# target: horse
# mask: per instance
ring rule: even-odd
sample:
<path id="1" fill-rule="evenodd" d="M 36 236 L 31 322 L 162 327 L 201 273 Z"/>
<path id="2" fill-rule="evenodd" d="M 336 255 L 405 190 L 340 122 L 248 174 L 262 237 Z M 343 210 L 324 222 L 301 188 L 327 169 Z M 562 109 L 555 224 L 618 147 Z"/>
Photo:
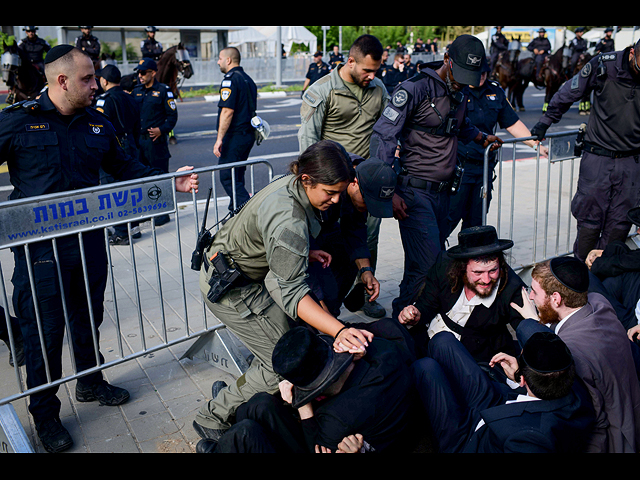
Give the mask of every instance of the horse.
<path id="1" fill-rule="evenodd" d="M 567 80 L 566 70 L 563 67 L 563 61 L 564 49 L 561 48 L 554 54 L 546 58 L 539 70 L 535 67 L 535 58 L 531 55 L 521 59 L 518 66 L 517 73 L 518 79 L 516 89 L 516 103 L 520 106 L 520 110 L 524 111 L 523 99 L 524 94 L 530 83 L 540 90 L 546 90 L 543 112 L 546 112 L 549 104 L 554 95 Z"/>
<path id="2" fill-rule="evenodd" d="M 10 94 L 6 102 L 11 104 L 23 101 L 36 99 L 46 85 L 46 81 L 44 75 L 37 67 L 33 65 L 26 54 L 14 44 L 9 46 L 3 41 L 4 53 L 1 58 L 3 80 L 10 89 Z"/>
<path id="3" fill-rule="evenodd" d="M 190 59 L 188 51 L 184 47 L 182 43 L 169 49 L 164 53 L 158 61 L 158 73 L 156 77 L 159 82 L 169 86 L 176 98 L 182 100 L 180 89 L 185 79 L 189 79 L 193 76 L 194 72 Z"/>
<path id="4" fill-rule="evenodd" d="M 513 105 L 516 100 L 516 95 L 518 83 L 517 71 L 521 50 L 521 43 L 519 37 L 516 37 L 510 42 L 508 51 L 501 53 L 498 58 L 491 74 L 491 78 L 499 82 L 504 90 L 508 93 L 508 97 Z"/>

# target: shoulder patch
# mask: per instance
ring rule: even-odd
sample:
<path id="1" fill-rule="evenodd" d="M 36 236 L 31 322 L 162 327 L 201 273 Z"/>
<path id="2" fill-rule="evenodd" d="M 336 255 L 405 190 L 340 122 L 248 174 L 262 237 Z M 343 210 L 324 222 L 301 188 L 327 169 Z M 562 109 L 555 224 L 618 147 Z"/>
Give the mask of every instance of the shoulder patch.
<path id="1" fill-rule="evenodd" d="M 399 89 L 393 96 L 392 102 L 395 107 L 397 108 L 401 108 L 405 106 L 408 102 L 410 98 L 410 94 L 405 90 L 403 89 Z"/>

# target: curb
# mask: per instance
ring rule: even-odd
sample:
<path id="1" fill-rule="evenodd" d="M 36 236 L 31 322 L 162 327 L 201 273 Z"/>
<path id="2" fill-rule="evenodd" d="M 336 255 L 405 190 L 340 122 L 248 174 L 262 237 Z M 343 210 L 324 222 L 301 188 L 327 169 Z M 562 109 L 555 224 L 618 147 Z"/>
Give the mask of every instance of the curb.
<path id="1" fill-rule="evenodd" d="M 287 96 L 287 92 L 267 92 L 263 93 L 259 93 L 257 98 L 281 98 Z M 210 102 L 218 102 L 220 99 L 220 95 L 205 95 L 204 97 L 205 101 Z"/>

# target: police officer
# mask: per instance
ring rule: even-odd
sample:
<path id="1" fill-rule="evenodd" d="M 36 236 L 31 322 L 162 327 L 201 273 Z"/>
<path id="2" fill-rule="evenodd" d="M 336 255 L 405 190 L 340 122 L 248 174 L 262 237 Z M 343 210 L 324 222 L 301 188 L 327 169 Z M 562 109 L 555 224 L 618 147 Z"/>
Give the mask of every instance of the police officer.
<path id="1" fill-rule="evenodd" d="M 120 143 L 128 156 L 135 159 L 139 159 L 139 146 L 141 126 L 140 108 L 133 96 L 124 90 L 120 85 L 122 77 L 119 69 L 113 65 L 107 65 L 102 70 L 95 72 L 100 84 L 105 93 L 96 98 L 95 108 L 110 119 Z M 115 226 L 115 232 L 110 238 L 110 244 L 121 246 L 130 244 L 127 224 Z M 101 171 L 101 184 L 107 184 L 116 182 L 112 176 Z M 137 230 L 133 235 L 134 239 L 140 238 L 141 234 Z M 133 223 L 132 228 L 137 229 L 139 224 Z"/>
<path id="2" fill-rule="evenodd" d="M 519 118 L 508 100 L 505 92 L 499 82 L 487 79 L 491 69 L 485 57 L 483 63 L 483 71 L 479 88 L 465 87 L 464 92 L 468 98 L 467 108 L 469 121 L 483 132 L 494 132 L 498 126 L 507 130 L 514 138 L 524 138 L 532 136 L 530 131 Z M 451 197 L 449 215 L 450 225 L 448 238 L 462 220 L 462 230 L 483 226 L 483 198 L 485 149 L 481 146 L 474 142 L 467 144 L 458 142 L 458 164 L 464 168 L 464 174 L 459 192 Z M 497 154 L 493 152 L 490 156 L 489 172 L 490 178 L 490 183 L 487 195 L 489 207 L 492 197 L 492 187 Z M 540 142 L 529 140 L 525 144 L 535 149 Z M 541 154 L 545 156 L 548 152 L 546 147 L 542 147 Z"/>
<path id="3" fill-rule="evenodd" d="M 170 87 L 157 81 L 156 78 L 158 67 L 154 60 L 148 58 L 142 60 L 135 69 L 138 73 L 139 83 L 135 88 L 132 94 L 140 109 L 141 120 L 140 149 L 140 160 L 145 164 L 160 170 L 165 173 L 169 173 L 169 163 L 171 156 L 169 149 L 169 135 L 176 125 L 178 120 L 178 113 L 175 99 Z M 164 215 L 156 219 L 156 226 L 162 226 L 170 221 L 169 215 Z"/>
<path id="4" fill-rule="evenodd" d="M 329 63 L 331 70 L 335 69 L 337 66 L 345 62 L 345 60 L 344 56 L 341 51 L 340 53 L 339 47 L 340 48 L 338 45 L 334 45 L 333 50 L 330 56 L 330 61 Z"/>
<path id="5" fill-rule="evenodd" d="M 99 39 L 92 34 L 93 26 L 80 26 L 81 32 L 82 30 L 82 35 L 77 37 L 75 43 L 76 47 L 82 50 L 89 55 L 92 60 L 93 60 L 94 64 L 98 62 L 100 58 L 101 46 Z"/>
<path id="6" fill-rule="evenodd" d="M 314 56 L 314 63 L 310 64 L 303 88 L 303 94 L 311 84 L 312 85 L 320 79 L 327 75 L 331 74 L 331 67 L 327 63 L 323 61 L 323 52 L 317 52 Z"/>
<path id="7" fill-rule="evenodd" d="M 127 157 L 120 147 L 111 123 L 104 115 L 90 107 L 97 88 L 94 68 L 90 58 L 81 51 L 69 45 L 52 48 L 46 59 L 46 71 L 49 87 L 36 101 L 19 103 L 0 112 L 0 162 L 7 162 L 14 191 L 10 198 L 14 200 L 98 186 L 100 167 L 120 180 L 130 180 L 162 173 Z M 30 390 L 48 384 L 47 368 L 43 358 L 34 304 L 36 300 L 46 343 L 48 367 L 53 383 L 62 377 L 62 353 L 65 325 L 60 284 L 63 283 L 70 328 L 68 335 L 73 344 L 77 372 L 84 372 L 97 366 L 78 236 L 57 239 L 58 257 L 54 256 L 51 240 L 30 245 L 30 266 L 24 248 L 13 249 L 15 259 L 13 303 L 16 315 L 20 320 L 25 344 L 27 385 Z M 29 408 L 42 444 L 48 452 L 61 452 L 71 447 L 74 442 L 60 421 L 60 402 L 56 395 L 58 388 L 54 387 L 32 395 Z M 89 288 L 96 328 L 101 325 L 107 274 L 107 257 L 102 230 L 83 234 L 83 245 L 86 255 Z M 100 372 L 79 378 L 76 388 L 76 398 L 81 402 L 97 401 L 106 406 L 120 405 L 129 399 L 128 391 L 107 385 Z M 178 190 L 188 192 L 199 187 L 196 175 L 179 179 Z M 33 272 L 37 299 L 33 298 L 29 272 Z"/>
<path id="8" fill-rule="evenodd" d="M 495 67 L 499 56 L 499 55 L 504 52 L 508 51 L 509 46 L 509 42 L 505 36 L 502 32 L 503 26 L 496 26 L 496 32 L 491 38 L 491 46 L 490 50 L 491 58 L 491 62 L 490 67 L 492 72 Z"/>
<path id="9" fill-rule="evenodd" d="M 552 49 L 551 44 L 549 40 L 546 36 L 546 29 L 540 28 L 538 32 L 539 34 L 538 38 L 535 38 L 526 48 L 535 55 L 535 63 L 537 71 L 537 75 L 539 75 L 542 67 L 546 58 L 550 55 Z"/>
<path id="10" fill-rule="evenodd" d="M 379 298 L 380 284 L 376 279 L 371 253 L 368 246 L 368 215 L 381 219 L 393 217 L 393 197 L 397 183 L 397 176 L 391 167 L 385 163 L 374 159 L 367 161 L 355 155 L 350 155 L 356 170 L 356 177 L 342 195 L 339 203 L 330 207 L 327 212 L 322 212 L 322 231 L 316 239 L 311 239 L 311 262 L 308 281 L 314 293 L 325 309 L 339 319 L 343 302 L 349 311 L 362 310 L 365 302 L 365 291 L 369 292 L 369 301 L 374 302 Z M 356 288 L 352 290 L 355 280 L 361 281 Z M 353 299 L 352 303 L 345 300 L 348 294 Z"/>
<path id="11" fill-rule="evenodd" d="M 157 61 L 162 56 L 164 52 L 162 43 L 158 42 L 155 37 L 158 30 L 155 26 L 148 26 L 145 30 L 147 34 L 147 38 L 141 42 L 141 46 L 140 46 L 143 58 L 150 58 Z"/>
<path id="12" fill-rule="evenodd" d="M 608 27 L 605 31 L 605 37 L 600 40 L 596 47 L 595 51 L 596 55 L 613 52 L 615 51 L 615 41 L 612 37 L 614 29 L 612 27 Z"/>
<path id="13" fill-rule="evenodd" d="M 22 30 L 26 32 L 26 37 L 22 39 L 18 45 L 18 48 L 25 52 L 28 56 L 32 64 L 35 65 L 44 75 L 44 56 L 52 49 L 48 42 L 37 35 L 38 27 L 36 26 L 27 26 Z"/>
<path id="14" fill-rule="evenodd" d="M 250 121 L 256 116 L 257 100 L 257 87 L 253 80 L 247 75 L 241 65 L 241 54 L 236 48 L 230 47 L 220 52 L 218 62 L 221 72 L 225 74 L 221 87 L 220 95 L 217 139 L 213 149 L 214 154 L 219 160 L 219 165 L 244 162 L 248 160 L 251 151 L 256 141 L 256 132 Z M 250 196 L 245 187 L 245 179 L 246 167 L 235 169 L 236 191 L 233 190 L 232 170 L 227 169 L 220 172 L 221 183 L 230 199 L 229 211 L 231 211 L 247 202 Z"/>
<path id="15" fill-rule="evenodd" d="M 464 35 L 454 41 L 443 61 L 421 66 L 420 73 L 397 88 L 390 103 L 374 128 L 371 147 L 371 155 L 395 166 L 400 178 L 394 201 L 394 213 L 399 222 L 406 258 L 404 279 L 400 287 L 400 297 L 394 301 L 393 319 L 406 307 L 416 300 L 429 270 L 442 250 L 448 233 L 449 193 L 456 177 L 458 139 L 468 143 L 474 141 L 486 147 L 495 143 L 498 147 L 502 142 L 498 137 L 484 133 L 470 123 L 466 115 L 466 97 L 461 91 L 465 85 L 479 86 L 485 49 L 481 41 L 471 35 Z M 400 158 L 396 161 L 398 146 Z"/>
<path id="16" fill-rule="evenodd" d="M 570 42 L 569 48 L 572 54 L 570 62 L 570 68 L 568 78 L 573 77 L 578 63 L 581 56 L 587 52 L 588 48 L 588 43 L 583 37 L 586 29 L 583 27 L 578 27 L 575 31 L 576 37 Z"/>
<path id="17" fill-rule="evenodd" d="M 637 133 L 640 129 L 640 118 L 637 114 L 640 107 L 640 97 L 637 92 L 640 85 L 639 43 L 622 51 L 600 55 L 587 64 L 578 75 L 564 85 L 551 101 L 549 109 L 534 128 L 531 133 L 542 140 L 551 125 L 559 122 L 573 104 L 593 92 L 594 96 L 593 107 L 584 138 L 584 147 L 577 193 L 572 204 L 572 212 L 578 223 L 578 234 L 574 249 L 575 256 L 584 262 L 592 249 L 604 250 L 607 245 L 616 240 L 625 241 L 632 226 L 626 215 L 640 200 L 640 137 Z"/>
<path id="18" fill-rule="evenodd" d="M 318 213 L 326 211 L 339 200 L 341 195 L 353 181 L 355 173 L 349 156 L 342 146 L 332 141 L 321 141 L 308 148 L 291 167 L 292 174 L 277 179 L 253 197 L 250 202 L 216 234 L 210 247 L 206 250 L 200 278 L 200 287 L 207 306 L 247 347 L 255 357 L 247 373 L 232 386 L 214 384 L 214 398 L 199 410 L 193 427 L 203 439 L 218 440 L 232 425 L 236 409 L 259 393 L 277 393 L 281 379 L 273 370 L 272 355 L 278 340 L 298 323 L 303 323 L 335 339 L 334 348 L 336 352 L 365 353 L 373 337 L 370 333 L 348 327 L 326 312 L 314 298 L 306 281 L 310 254 L 310 238 L 317 238 L 323 226 Z M 221 281 L 231 271 L 243 272 L 227 289 Z"/>

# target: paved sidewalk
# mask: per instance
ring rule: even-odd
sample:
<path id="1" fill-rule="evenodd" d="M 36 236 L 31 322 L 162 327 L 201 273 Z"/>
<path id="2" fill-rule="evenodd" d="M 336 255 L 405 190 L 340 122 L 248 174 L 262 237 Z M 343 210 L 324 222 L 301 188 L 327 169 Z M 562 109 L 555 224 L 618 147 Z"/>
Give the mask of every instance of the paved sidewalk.
<path id="1" fill-rule="evenodd" d="M 109 382 L 130 390 L 131 402 L 119 408 L 100 407 L 96 404 L 81 404 L 75 401 L 75 381 L 60 388 L 59 396 L 63 404 L 61 420 L 76 442 L 70 453 L 192 453 L 199 439 L 192 426 L 196 413 L 211 394 L 211 385 L 218 380 L 233 381 L 230 375 L 201 360 L 179 360 L 196 341 L 192 340 L 108 370 L 105 374 Z M 143 238 L 135 242 L 137 275 L 139 281 L 144 330 L 140 330 L 133 284 L 133 274 L 128 247 L 112 248 L 124 357 L 143 350 L 143 341 L 149 349 L 163 343 L 164 333 L 161 326 L 162 311 L 159 299 L 150 222 L 142 225 Z M 163 307 L 167 320 L 167 337 L 170 342 L 186 337 L 186 331 L 175 221 L 156 230 L 164 297 Z M 518 162 L 519 182 L 515 199 L 514 238 L 516 245 L 512 253 L 512 263 L 515 267 L 532 263 L 533 241 L 534 161 Z M 403 272 L 404 257 L 397 221 L 384 220 L 381 233 L 378 278 L 382 285 L 381 303 L 390 314 L 392 301 L 398 294 Z M 198 285 L 198 274 L 190 270 L 191 253 L 195 245 L 195 233 L 193 207 L 180 208 L 180 227 L 189 327 L 192 332 L 200 332 L 207 328 Z M 120 345 L 116 337 L 113 300 L 108 286 L 104 324 L 101 330 L 101 350 L 108 362 L 120 358 Z M 557 208 L 553 203 L 558 194 L 556 188 L 552 186 L 550 214 L 545 214 L 546 192 L 540 200 L 538 229 L 542 233 L 546 223 L 541 220 L 549 217 L 548 256 L 556 256 L 555 231 Z M 9 350 L 0 341 L 0 399 L 17 394 L 15 372 L 8 364 Z M 27 409 L 27 399 L 12 403 L 35 452 L 42 452 Z M 0 251 L 0 261 L 10 295 L 13 259 L 9 251 Z M 506 193 L 502 237 L 508 237 L 510 193 Z M 573 243 L 573 234 L 561 229 L 560 249 L 563 254 L 568 239 Z M 561 218 L 565 218 L 569 195 L 565 186 Z M 66 349 L 64 367 L 66 376 L 73 373 Z M 342 320 L 369 320 L 360 314 L 344 316 Z M 505 164 L 504 178 L 511 179 L 511 164 Z M 535 247 L 541 256 L 545 242 L 539 242 Z M 489 222 L 495 225 L 497 212 L 492 211 Z M 210 314 L 206 318 L 210 325 L 218 324 Z M 457 244 L 457 231 L 452 237 L 450 246 Z M 546 171 L 540 177 L 546 180 Z"/>

